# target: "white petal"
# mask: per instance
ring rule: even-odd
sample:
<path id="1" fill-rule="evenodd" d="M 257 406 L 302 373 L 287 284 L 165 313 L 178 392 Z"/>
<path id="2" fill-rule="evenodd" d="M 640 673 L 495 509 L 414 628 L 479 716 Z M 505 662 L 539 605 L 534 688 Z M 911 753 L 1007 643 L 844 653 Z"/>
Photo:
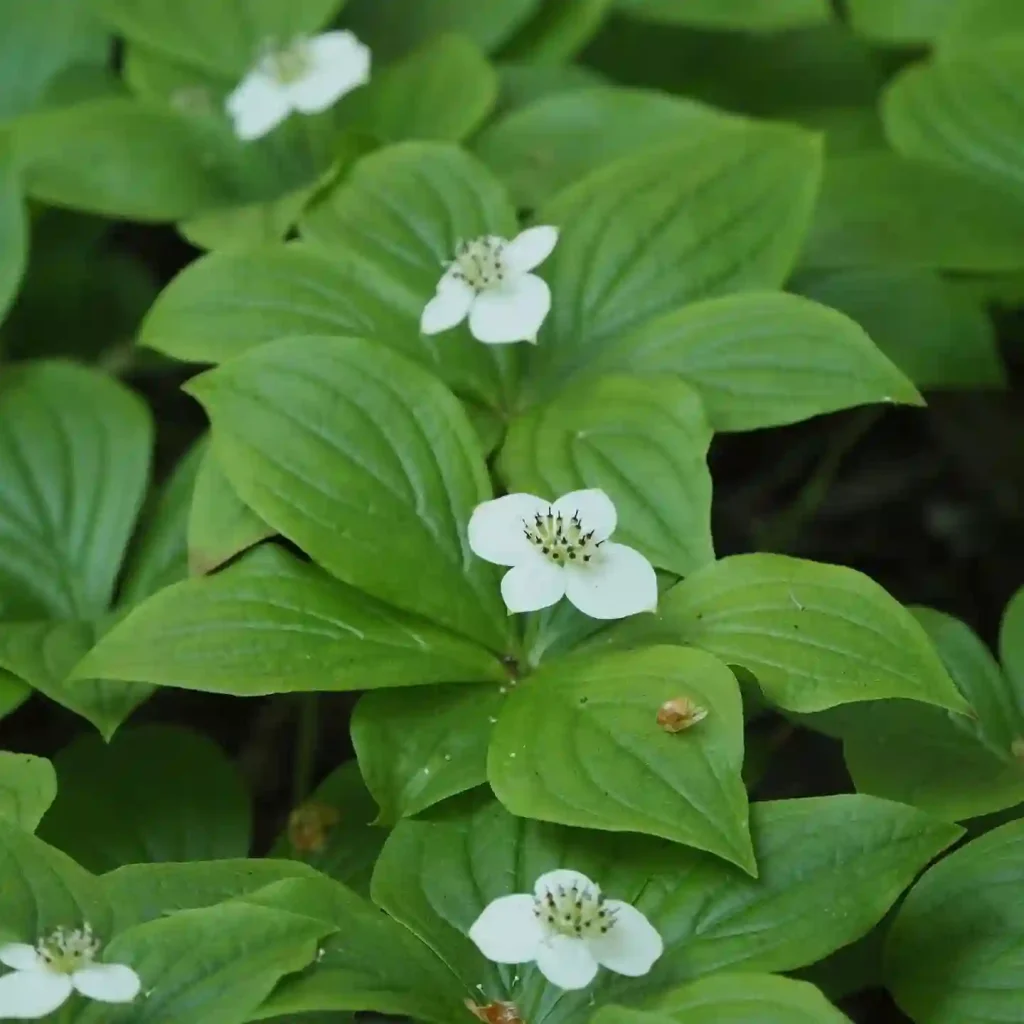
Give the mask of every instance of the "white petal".
<path id="1" fill-rule="evenodd" d="M 39 969 L 43 968 L 43 962 L 34 946 L 23 943 L 13 943 L 0 946 L 0 963 L 16 970 L 28 970 Z"/>
<path id="2" fill-rule="evenodd" d="M 495 899 L 488 905 L 470 928 L 469 936 L 487 959 L 497 963 L 516 964 L 534 960 L 543 933 L 534 913 L 534 898 L 527 894 L 516 894 Z"/>
<path id="3" fill-rule="evenodd" d="M 554 935 L 546 939 L 537 950 L 536 963 L 542 974 L 551 982 L 561 988 L 570 990 L 584 988 L 593 980 L 597 973 L 598 965 L 585 942 L 579 939 L 558 935 Z"/>
<path id="4" fill-rule="evenodd" d="M 566 571 L 546 558 L 531 552 L 533 557 L 509 570 L 501 580 L 501 593 L 509 612 L 524 612 L 540 610 L 556 603 L 565 595 L 566 581 Z"/>
<path id="5" fill-rule="evenodd" d="M 507 280 L 504 286 L 483 291 L 474 299 L 469 316 L 470 331 L 477 340 L 489 344 L 504 344 L 522 341 L 534 341 L 551 307 L 551 295 L 549 287 L 542 279 L 531 274 Z"/>
<path id="6" fill-rule="evenodd" d="M 551 507 L 549 502 L 528 493 L 515 493 L 482 503 L 475 508 L 470 518 L 467 531 L 470 547 L 476 555 L 494 564 L 509 566 L 523 563 L 535 555 L 532 544 L 527 539 L 524 532 L 525 526 L 533 521 L 536 514 L 545 515 Z"/>
<path id="7" fill-rule="evenodd" d="M 466 282 L 446 274 L 439 283 L 434 297 L 427 303 L 421 315 L 420 329 L 423 334 L 431 335 L 450 329 L 465 319 L 476 296 L 475 290 Z"/>
<path id="8" fill-rule="evenodd" d="M 505 246 L 502 252 L 502 258 L 507 267 L 515 273 L 525 273 L 535 268 L 549 256 L 558 240 L 559 230 L 550 226 L 537 226 L 525 230 Z"/>
<path id="9" fill-rule="evenodd" d="M 549 891 L 557 892 L 560 887 L 567 891 L 571 890 L 575 886 L 579 892 L 590 888 L 596 895 L 600 891 L 597 885 L 582 873 L 569 869 L 557 869 L 541 875 L 535 882 L 534 892 L 536 897 L 543 898 Z"/>
<path id="10" fill-rule="evenodd" d="M 570 492 L 557 500 L 554 504 L 554 510 L 568 518 L 578 513 L 585 531 L 594 531 L 594 541 L 604 541 L 613 534 L 617 524 L 617 514 L 614 504 L 605 492 L 599 489 L 589 489 Z"/>
<path id="11" fill-rule="evenodd" d="M 46 1016 L 64 1003 L 72 992 L 72 982 L 70 976 L 47 970 L 17 970 L 0 978 L 0 1019 L 36 1019 Z"/>
<path id="12" fill-rule="evenodd" d="M 307 43 L 307 53 L 311 63 L 311 69 L 300 78 L 286 86 L 289 103 L 296 109 L 304 113 L 317 113 L 326 110 L 345 94 L 366 83 L 370 76 L 371 55 L 369 47 L 361 43 L 354 34 L 348 31 L 330 31 L 315 37 Z"/>
<path id="13" fill-rule="evenodd" d="M 607 933 L 588 938 L 587 943 L 592 954 L 599 964 L 617 973 L 633 977 L 641 976 L 648 973 L 656 960 L 661 956 L 664 948 L 661 936 L 642 913 L 630 904 L 617 900 L 605 900 L 605 907 L 615 912 L 615 923 Z"/>
<path id="14" fill-rule="evenodd" d="M 112 1003 L 123 1003 L 132 1001 L 141 990 L 141 980 L 136 972 L 129 967 L 119 964 L 93 964 L 74 972 L 72 980 L 75 989 L 82 994 L 95 1000 Z"/>
<path id="15" fill-rule="evenodd" d="M 233 122 L 234 133 L 244 141 L 250 141 L 265 135 L 287 117 L 291 109 L 286 91 L 275 80 L 260 69 L 256 69 L 248 74 L 226 100 L 226 109 Z"/>
<path id="16" fill-rule="evenodd" d="M 642 555 L 632 548 L 612 542 L 605 542 L 597 551 L 591 562 L 584 566 L 571 566 L 566 568 L 566 595 L 576 608 L 590 617 L 598 619 L 616 619 L 657 609 L 657 579 L 651 563 Z"/>

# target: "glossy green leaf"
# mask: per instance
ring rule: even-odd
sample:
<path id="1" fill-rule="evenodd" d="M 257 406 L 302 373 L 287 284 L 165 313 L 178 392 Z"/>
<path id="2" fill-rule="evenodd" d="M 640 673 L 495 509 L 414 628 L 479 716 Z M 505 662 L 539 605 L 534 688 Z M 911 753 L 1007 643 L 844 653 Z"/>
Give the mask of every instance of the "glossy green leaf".
<path id="1" fill-rule="evenodd" d="M 0 143 L 0 322 L 2 322 L 19 289 L 26 265 L 28 245 L 28 226 L 20 179 L 10 147 Z"/>
<path id="2" fill-rule="evenodd" d="M 557 65 L 574 57 L 600 29 L 616 0 L 547 0 L 536 15 L 506 46 L 502 55 L 513 60 L 527 62 L 540 66 Z"/>
<path id="3" fill-rule="evenodd" d="M 1020 269 L 1024 260 L 1017 242 L 1024 227 L 1024 200 L 997 185 L 967 175 L 960 169 L 913 158 L 928 155 L 907 150 L 907 157 L 883 152 L 852 153 L 827 160 L 822 191 L 802 259 L 805 266 L 832 267 L 872 265 L 985 272 Z"/>
<path id="4" fill-rule="evenodd" d="M 33 833 L 57 794 L 57 778 L 52 764 L 46 758 L 0 751 L 0 818 Z"/>
<path id="5" fill-rule="evenodd" d="M 543 270 L 559 300 L 544 325 L 530 366 L 533 390 L 553 391 L 633 328 L 696 299 L 732 292 L 780 286 L 792 269 L 816 195 L 820 165 L 820 147 L 816 137 L 788 125 L 737 125 L 731 130 L 651 149 L 604 166 L 547 202 L 536 215 L 537 222 L 558 225 L 563 235 Z"/>
<path id="6" fill-rule="evenodd" d="M 923 403 L 916 389 L 878 349 L 860 326 L 836 311 L 790 294 L 760 291 L 695 302 L 617 337 L 580 367 L 578 374 L 625 372 L 660 378 L 669 373 L 678 374 L 697 390 L 712 427 L 717 431 L 747 430 L 790 423 L 835 410 L 875 402 Z"/>
<path id="7" fill-rule="evenodd" d="M 985 1024 L 1016 1019 L 1024 1002 L 1024 974 L 1020 971 L 1024 950 L 1024 820 L 1013 821 L 971 842 L 928 871 L 911 891 L 899 911 L 889 933 L 885 954 L 885 981 L 899 1005 L 917 1024 Z"/>
<path id="8" fill-rule="evenodd" d="M 691 575 L 663 596 L 656 617 L 635 618 L 596 640 L 597 644 L 681 643 L 701 647 L 727 663 L 739 665 L 753 673 L 769 701 L 792 711 L 811 712 L 850 702 L 902 697 L 965 713 L 969 710 L 924 631 L 912 615 L 873 580 L 852 569 L 772 554 L 751 554 L 728 557 Z"/>
<path id="9" fill-rule="evenodd" d="M 930 269 L 870 267 L 810 272 L 799 277 L 795 286 L 805 296 L 839 310 L 858 323 L 887 357 L 920 388 L 1004 387 L 1006 378 L 990 316 L 978 301 L 963 293 Z"/>
<path id="10" fill-rule="evenodd" d="M 145 726 L 121 731 L 109 745 L 94 733 L 83 736 L 58 753 L 54 761 L 60 786 L 58 795 L 41 829 L 40 836 L 74 857 L 81 864 L 97 874 L 137 862 L 208 860 L 246 856 L 249 849 L 251 819 L 248 796 L 238 770 L 217 745 L 199 733 L 173 726 Z"/>
<path id="11" fill-rule="evenodd" d="M 274 535 L 274 531 L 239 498 L 219 463 L 212 445 L 204 442 L 196 475 L 187 526 L 188 569 L 192 575 L 203 575 L 213 571 L 237 555 Z"/>
<path id="12" fill-rule="evenodd" d="M 391 825 L 404 816 L 415 814 L 440 801 L 487 782 L 487 750 L 493 728 L 505 700 L 506 687 L 490 686 L 452 686 L 381 691 L 364 695 L 357 704 L 351 720 L 352 740 L 362 774 L 379 807 L 378 822 Z"/>
<path id="13" fill-rule="evenodd" d="M 829 0 L 772 0 L 768 4 L 762 0 L 617 0 L 617 7 L 628 15 L 661 23 L 691 26 L 708 29 L 754 31 L 765 32 L 797 28 L 827 22 L 831 16 Z"/>
<path id="14" fill-rule="evenodd" d="M 615 539 L 640 550 L 655 566 L 683 575 L 714 560 L 711 524 L 712 483 L 706 460 L 712 435 L 698 394 L 683 381 L 672 377 L 640 379 L 622 376 L 611 376 L 579 383 L 561 392 L 556 399 L 513 420 L 501 451 L 500 472 L 508 490 L 538 494 L 551 500 L 576 489 L 601 488 L 612 498 L 619 516 Z"/>
<path id="15" fill-rule="evenodd" d="M 76 679 L 99 674 L 110 678 L 245 696 L 294 691 L 339 690 L 506 678 L 500 662 L 475 644 L 373 600 L 275 546 L 263 546 L 217 575 L 189 580 L 163 590 L 132 610 L 75 668 Z"/>
<path id="16" fill-rule="evenodd" d="M 488 778 L 498 798 L 514 814 L 576 826 L 656 835 L 717 854 L 756 875 L 747 819 L 747 795 L 741 776 L 743 757 L 743 711 L 738 683 L 725 665 L 697 649 L 667 646 L 552 662 L 510 693 L 495 728 L 487 762 Z M 705 720 L 682 732 L 668 733 L 656 720 L 663 702 L 685 697 L 707 712 Z"/>
<path id="17" fill-rule="evenodd" d="M 269 344 L 189 382 L 188 390 L 200 400 L 213 422 L 213 442 L 226 473 L 242 500 L 279 533 L 291 540 L 336 577 L 406 611 L 420 615 L 502 651 L 510 628 L 493 567 L 471 554 L 465 530 L 473 508 L 492 493 L 478 440 L 460 404 L 438 381 L 408 361 L 369 342 L 350 338 L 306 338 Z"/>
<path id="18" fill-rule="evenodd" d="M 4 500 L 0 513 L 0 608 L 6 618 L 60 617 L 85 618 L 104 614 L 111 600 L 115 579 L 144 494 L 149 470 L 152 424 L 145 405 L 125 387 L 97 372 L 66 363 L 43 362 L 7 369 L 0 385 L 0 471 Z"/>

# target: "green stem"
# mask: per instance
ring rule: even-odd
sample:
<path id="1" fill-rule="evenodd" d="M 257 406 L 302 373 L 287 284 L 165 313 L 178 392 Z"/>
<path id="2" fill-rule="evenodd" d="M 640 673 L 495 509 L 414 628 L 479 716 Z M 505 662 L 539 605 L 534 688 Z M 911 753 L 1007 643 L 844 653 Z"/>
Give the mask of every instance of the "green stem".
<path id="1" fill-rule="evenodd" d="M 319 734 L 318 707 L 318 693 L 300 693 L 297 703 L 298 714 L 295 752 L 293 772 L 293 806 L 299 806 L 311 792 L 315 767 Z"/>

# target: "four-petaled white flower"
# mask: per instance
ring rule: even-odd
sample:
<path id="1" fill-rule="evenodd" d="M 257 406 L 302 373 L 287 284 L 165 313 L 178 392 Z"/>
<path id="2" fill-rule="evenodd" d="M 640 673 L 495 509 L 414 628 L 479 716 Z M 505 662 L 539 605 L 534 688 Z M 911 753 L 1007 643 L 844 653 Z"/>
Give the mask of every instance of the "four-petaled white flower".
<path id="1" fill-rule="evenodd" d="M 300 38 L 287 48 L 265 54 L 226 99 L 226 110 L 231 118 L 236 135 L 242 140 L 249 141 L 264 136 L 293 112 L 311 114 L 325 111 L 344 95 L 370 80 L 371 51 L 349 31 L 330 31 L 311 38 Z"/>
<path id="2" fill-rule="evenodd" d="M 94 1000 L 112 1003 L 132 1002 L 141 989 L 140 977 L 129 966 L 93 962 L 100 945 L 87 923 L 83 928 L 68 932 L 60 928 L 36 946 L 22 943 L 0 945 L 0 963 L 14 970 L 0 977 L 0 1019 L 35 1019 L 43 1017 L 60 1007 L 74 991 Z"/>
<path id="3" fill-rule="evenodd" d="M 599 966 L 633 978 L 647 974 L 664 949 L 661 936 L 640 911 L 622 900 L 605 899 L 597 885 L 578 871 L 559 869 L 542 875 L 535 884 L 533 894 L 518 894 L 500 897 L 489 904 L 470 928 L 469 936 L 486 958 L 494 962 L 510 964 L 534 962 L 549 981 L 564 989 L 582 989 L 595 979 Z"/>
<path id="4" fill-rule="evenodd" d="M 501 581 L 501 593 L 510 612 L 535 611 L 552 605 L 565 596 L 583 613 L 596 619 L 617 619 L 657 608 L 657 579 L 651 563 L 633 548 L 608 541 L 618 522 L 614 503 L 601 489 L 573 491 L 552 503 L 531 494 L 515 493 L 477 505 L 468 525 L 468 541 L 474 553 L 492 563 L 512 567 Z"/>
<path id="5" fill-rule="evenodd" d="M 469 330 L 477 340 L 489 344 L 502 344 L 534 340 L 551 307 L 551 292 L 546 282 L 530 272 L 550 255 L 558 239 L 558 230 L 550 226 L 537 226 L 523 231 L 510 241 L 497 236 L 485 236 L 459 244 L 454 259 L 447 267 L 437 287 L 435 296 L 426 304 L 421 317 L 421 332 L 429 335 L 450 329 L 469 317 Z"/>

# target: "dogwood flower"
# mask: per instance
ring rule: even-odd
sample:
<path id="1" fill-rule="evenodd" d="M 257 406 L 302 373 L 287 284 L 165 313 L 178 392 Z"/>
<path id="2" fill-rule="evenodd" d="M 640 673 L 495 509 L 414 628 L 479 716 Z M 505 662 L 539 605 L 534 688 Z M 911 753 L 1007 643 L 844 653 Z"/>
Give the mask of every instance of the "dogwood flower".
<path id="1" fill-rule="evenodd" d="M 657 608 L 657 582 L 652 564 L 633 548 L 609 541 L 617 523 L 615 506 L 602 489 L 572 491 L 552 503 L 528 493 L 515 493 L 477 505 L 468 524 L 468 541 L 474 553 L 490 562 L 511 567 L 501 581 L 501 593 L 510 612 L 536 611 L 554 604 L 564 596 L 584 614 L 597 619 L 616 619 Z"/>
<path id="2" fill-rule="evenodd" d="M 226 109 L 233 123 L 235 134 L 244 141 L 251 141 L 267 134 L 293 112 L 311 114 L 325 111 L 345 94 L 370 80 L 371 51 L 349 31 L 331 31 L 309 38 L 300 38 L 285 49 L 266 53 L 226 99 Z"/>
<path id="3" fill-rule="evenodd" d="M 0 977 L 0 1019 L 35 1019 L 43 1017 L 60 1007 L 74 991 L 94 1000 L 112 1003 L 132 1002 L 141 989 L 140 977 L 128 965 L 93 963 L 100 944 L 87 923 L 83 928 L 70 931 L 59 929 L 35 946 L 23 943 L 0 945 L 0 963 L 14 970 Z"/>
<path id="4" fill-rule="evenodd" d="M 435 296 L 426 304 L 421 317 L 421 332 L 430 335 L 450 329 L 468 317 L 470 331 L 477 340 L 489 344 L 502 344 L 534 340 L 551 307 L 551 292 L 545 281 L 530 272 L 549 256 L 558 240 L 558 230 L 550 226 L 537 226 L 524 231 L 511 240 L 489 235 L 458 244 L 454 261 L 449 263 L 437 286 Z"/>
<path id="5" fill-rule="evenodd" d="M 584 989 L 595 977 L 600 966 L 629 977 L 646 975 L 664 950 L 661 936 L 640 911 L 624 901 L 606 899 L 597 885 L 584 875 L 574 870 L 560 869 L 543 874 L 536 881 L 533 894 L 518 894 L 501 897 L 489 903 L 471 927 L 468 935 L 487 959 L 497 963 L 514 964 L 534 961 L 546 979 L 563 989 Z"/>

